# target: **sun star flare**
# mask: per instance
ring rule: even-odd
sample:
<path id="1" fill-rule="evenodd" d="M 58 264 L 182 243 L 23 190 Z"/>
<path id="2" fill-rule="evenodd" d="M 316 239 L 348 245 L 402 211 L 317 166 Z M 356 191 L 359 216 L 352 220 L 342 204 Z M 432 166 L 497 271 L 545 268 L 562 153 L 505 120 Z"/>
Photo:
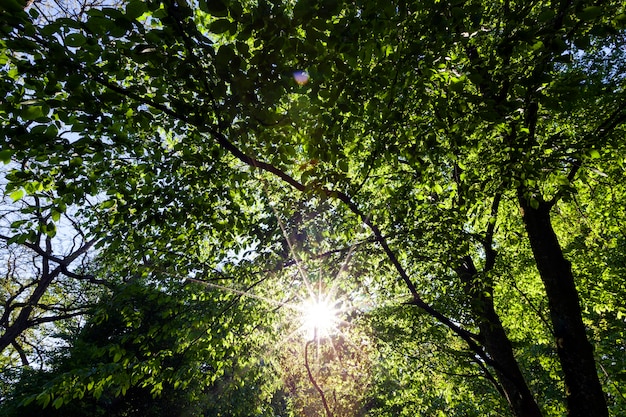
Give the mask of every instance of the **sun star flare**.
<path id="1" fill-rule="evenodd" d="M 302 324 L 302 328 L 309 340 L 328 337 L 335 333 L 339 323 L 338 310 L 334 304 L 325 299 L 321 298 L 319 299 L 311 299 L 304 302 L 302 306 L 302 314 L 301 318 Z"/>

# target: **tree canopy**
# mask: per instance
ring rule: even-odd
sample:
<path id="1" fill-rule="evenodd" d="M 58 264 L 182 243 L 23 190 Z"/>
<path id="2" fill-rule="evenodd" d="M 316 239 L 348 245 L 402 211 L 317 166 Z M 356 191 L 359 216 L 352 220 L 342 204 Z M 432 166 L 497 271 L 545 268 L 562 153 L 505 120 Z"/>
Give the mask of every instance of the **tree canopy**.
<path id="1" fill-rule="evenodd" d="M 57 0 L 56 7 L 9 1 L 0 14 L 0 134 L 4 177 L 1 233 L 3 260 L 2 366 L 19 371 L 3 379 L 2 409 L 10 414 L 52 406 L 62 412 L 167 415 L 168 410 L 208 415 L 411 416 L 415 415 L 618 416 L 626 412 L 625 298 L 626 190 L 626 10 L 623 2 L 551 1 L 329 1 L 132 0 L 86 3 L 75 9 Z M 300 321 L 304 304 L 322 300 L 338 315 L 332 328 L 306 335 Z M 34 342 L 51 333 L 64 342 Z"/>

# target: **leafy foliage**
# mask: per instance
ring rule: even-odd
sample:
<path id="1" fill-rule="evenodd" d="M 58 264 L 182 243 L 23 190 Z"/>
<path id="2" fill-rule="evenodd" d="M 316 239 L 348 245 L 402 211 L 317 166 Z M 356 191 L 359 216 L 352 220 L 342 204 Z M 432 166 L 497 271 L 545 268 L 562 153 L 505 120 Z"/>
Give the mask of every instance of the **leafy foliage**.
<path id="1" fill-rule="evenodd" d="M 242 307 L 249 315 L 251 304 L 247 303 L 235 307 L 229 299 L 219 294 L 204 294 L 179 288 L 167 292 L 147 284 L 133 281 L 123 285 L 114 291 L 112 296 L 103 300 L 91 319 L 76 335 L 71 336 L 71 348 L 58 354 L 53 361 L 51 371 L 25 371 L 13 397 L 16 411 L 11 411 L 11 402 L 7 407 L 8 415 L 41 414 L 41 407 L 52 406 L 54 411 L 45 411 L 50 415 L 127 415 L 137 413 L 149 415 L 219 415 L 226 412 L 230 415 L 248 415 L 261 412 L 268 407 L 261 402 L 267 394 L 265 386 L 268 368 L 259 367 L 254 356 L 244 359 L 254 348 L 254 336 L 249 325 L 237 318 Z"/>
<path id="2" fill-rule="evenodd" d="M 9 162 L 5 192 L 13 201 L 51 191 L 50 222 L 37 226 L 40 233 L 50 232 L 68 207 L 80 207 L 84 227 L 98 244 L 99 273 L 131 284 L 114 299 L 112 321 L 94 315 L 81 336 L 89 339 L 89 326 L 104 325 L 118 339 L 77 356 L 108 358 L 91 376 L 71 361 L 40 399 L 61 406 L 89 392 L 116 398 L 139 386 L 136 402 L 144 403 L 142 388 L 168 391 L 176 382 L 220 389 L 220 398 L 255 398 L 269 404 L 272 390 L 289 396 L 288 388 L 247 389 L 246 378 L 262 382 L 265 375 L 244 372 L 255 360 L 245 354 L 277 339 L 294 302 L 307 296 L 311 284 L 319 283 L 354 303 L 368 297 L 368 306 L 356 306 L 356 314 L 370 320 L 377 351 L 362 352 L 363 366 L 373 373 L 370 391 L 361 408 L 336 407 L 336 413 L 459 415 L 620 415 L 624 412 L 623 373 L 623 220 L 624 130 L 626 118 L 624 36 L 626 10 L 620 2 L 593 4 L 584 1 L 538 2 L 429 1 L 388 3 L 302 0 L 295 2 L 129 1 L 121 7 L 91 8 L 78 18 L 38 20 L 38 12 L 13 11 L 2 18 L 0 112 L 3 161 Z M 291 412 L 306 410 L 302 373 L 282 370 L 298 388 L 291 396 Z M 204 361 L 216 371 L 204 376 L 190 369 Z M 202 283 L 214 292 L 209 296 L 198 288 L 181 287 L 180 282 Z M 151 325 L 163 306 L 170 322 Z M 31 231 L 11 244 L 34 244 Z M 259 325 L 260 338 L 240 337 Z M 235 399 L 219 403 L 234 414 Z M 203 310 L 185 300 L 203 299 Z"/>

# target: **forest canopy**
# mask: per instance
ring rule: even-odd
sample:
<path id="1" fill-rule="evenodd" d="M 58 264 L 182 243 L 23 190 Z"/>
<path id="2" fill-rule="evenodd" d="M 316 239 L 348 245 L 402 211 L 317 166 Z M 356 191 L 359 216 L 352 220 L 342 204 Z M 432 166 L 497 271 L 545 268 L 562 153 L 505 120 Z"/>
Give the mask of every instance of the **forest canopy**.
<path id="1" fill-rule="evenodd" d="M 0 351 L 0 416 L 48 415 L 365 416 L 617 416 L 626 414 L 626 253 L 626 8 L 621 1 L 392 1 L 80 0 L 7 0 L 0 7 L 0 128 L 3 200 L 0 209 Z"/>

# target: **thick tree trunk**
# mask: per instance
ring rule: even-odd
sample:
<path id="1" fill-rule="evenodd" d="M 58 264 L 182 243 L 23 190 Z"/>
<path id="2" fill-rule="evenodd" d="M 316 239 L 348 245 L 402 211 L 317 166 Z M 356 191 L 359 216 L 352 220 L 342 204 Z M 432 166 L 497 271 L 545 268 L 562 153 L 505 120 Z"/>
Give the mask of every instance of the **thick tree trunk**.
<path id="1" fill-rule="evenodd" d="M 492 295 L 492 286 L 485 273 L 479 275 L 469 255 L 464 260 L 457 272 L 464 284 L 470 298 L 472 313 L 477 320 L 483 345 L 489 355 L 497 364 L 496 375 L 513 413 L 517 417 L 541 417 L 542 414 L 526 382 L 515 358 L 512 345 L 495 310 Z M 491 255 L 496 256 L 492 251 Z"/>
<path id="2" fill-rule="evenodd" d="M 568 413 L 568 417 L 607 417 L 608 413 L 606 402 L 598 376 L 591 343 L 587 339 L 585 328 L 582 319 L 581 310 L 570 262 L 565 259 L 556 235 L 551 224 L 550 214 L 551 204 L 540 201 L 537 208 L 532 207 L 524 193 L 520 192 L 519 201 L 525 226 L 537 267 L 546 290 L 557 350 L 564 376 Z"/>
<path id="3" fill-rule="evenodd" d="M 488 353 L 498 364 L 501 368 L 496 371 L 499 380 L 507 395 L 507 399 L 515 416 L 524 417 L 541 417 L 542 414 L 522 374 L 514 355 L 512 346 L 505 332 L 501 322 L 497 314 L 493 308 L 493 303 L 484 309 L 484 322 L 480 327 L 480 334 L 484 339 L 484 345 Z"/>

